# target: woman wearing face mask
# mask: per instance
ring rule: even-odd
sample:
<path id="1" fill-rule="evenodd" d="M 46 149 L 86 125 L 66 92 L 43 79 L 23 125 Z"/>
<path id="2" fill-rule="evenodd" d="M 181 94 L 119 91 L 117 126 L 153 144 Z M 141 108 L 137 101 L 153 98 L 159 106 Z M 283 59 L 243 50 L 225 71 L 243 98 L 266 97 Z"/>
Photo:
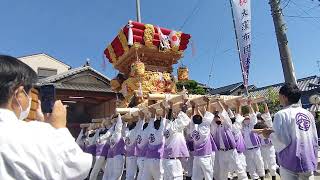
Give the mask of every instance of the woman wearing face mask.
<path id="1" fill-rule="evenodd" d="M 257 117 L 252 107 L 252 104 L 250 98 L 247 103 L 248 103 L 249 111 L 249 115 L 244 116 L 246 117 L 241 116 L 242 111 L 241 110 L 241 104 L 239 101 L 238 103 L 236 119 L 236 122 L 242 124 L 241 130 L 242 132 L 246 148 L 245 152 L 244 152 L 246 159 L 247 163 L 247 170 L 248 170 L 251 177 L 251 178 L 256 179 L 264 179 L 265 173 L 264 169 L 264 165 L 260 149 L 261 145 L 260 139 L 257 133 L 253 132 L 254 127 L 257 122 Z"/>
<path id="2" fill-rule="evenodd" d="M 9 56 L 0 55 L 0 179 L 17 179 L 21 180 L 46 179 L 82 179 L 86 178 L 90 170 L 92 160 L 92 156 L 83 152 L 78 145 L 66 127 L 66 109 L 60 101 L 55 102 L 52 113 L 48 116 L 47 123 L 35 121 L 33 122 L 27 122 L 23 121 L 29 114 L 31 104 L 30 91 L 37 78 L 36 73 L 29 67 L 17 59 Z"/>

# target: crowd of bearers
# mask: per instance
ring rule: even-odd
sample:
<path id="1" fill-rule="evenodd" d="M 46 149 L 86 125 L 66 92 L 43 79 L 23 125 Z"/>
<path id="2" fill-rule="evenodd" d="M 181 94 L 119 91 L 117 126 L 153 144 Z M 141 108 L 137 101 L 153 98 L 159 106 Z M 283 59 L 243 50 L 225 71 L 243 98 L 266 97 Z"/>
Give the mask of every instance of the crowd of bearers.
<path id="1" fill-rule="evenodd" d="M 120 159 L 115 161 L 107 157 L 106 165 L 101 164 L 99 169 L 104 169 L 104 179 L 116 180 L 121 178 L 122 171 L 126 163 L 126 179 L 151 180 L 173 180 L 192 179 L 206 180 L 233 179 L 235 174 L 238 179 L 244 180 L 250 178 L 263 180 L 267 174 L 271 174 L 272 180 L 276 180 L 276 173 L 280 166 L 281 179 L 290 180 L 294 177 L 299 179 L 312 179 L 317 162 L 317 135 L 313 116 L 297 104 L 300 98 L 298 89 L 292 85 L 284 85 L 280 91 L 281 101 L 286 108 L 276 114 L 273 121 L 266 102 L 260 104 L 264 107 L 262 112 L 257 108 L 257 104 L 253 104 L 250 98 L 245 101 L 236 101 L 237 106 L 233 112 L 224 101 L 215 102 L 215 105 L 208 103 L 204 108 L 192 103 L 192 113 L 187 115 L 187 104 L 182 104 L 178 113 L 173 113 L 172 104 L 163 107 L 163 114 L 157 114 L 154 109 L 147 113 L 140 113 L 135 122 L 119 126 L 122 122 L 120 114 L 111 129 L 117 129 L 117 140 L 112 143 L 112 141 L 106 141 L 106 148 L 119 144 L 117 148 Z M 242 107 L 246 105 L 250 112 L 242 113 Z M 293 158 L 289 164 L 285 154 Z M 106 133 L 99 141 L 111 135 Z M 276 154 L 278 154 L 279 164 L 276 163 Z M 88 147 L 90 147 L 90 142 L 88 137 Z M 284 128 L 280 132 L 279 127 Z M 293 96 L 297 99 L 292 100 Z M 117 143 L 123 141 L 124 143 Z"/>

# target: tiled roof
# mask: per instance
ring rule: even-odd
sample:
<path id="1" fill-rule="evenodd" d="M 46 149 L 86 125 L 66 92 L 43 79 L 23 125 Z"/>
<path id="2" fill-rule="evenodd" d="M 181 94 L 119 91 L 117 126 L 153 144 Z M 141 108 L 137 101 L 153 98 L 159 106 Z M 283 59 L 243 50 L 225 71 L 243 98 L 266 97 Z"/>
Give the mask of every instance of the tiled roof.
<path id="1" fill-rule="evenodd" d="M 301 91 L 309 91 L 315 89 L 320 88 L 319 84 L 320 78 L 317 76 L 312 76 L 308 77 L 300 79 L 297 80 L 297 85 Z M 264 87 L 259 88 L 249 91 L 249 94 L 253 96 L 267 96 L 268 91 L 270 88 L 275 91 L 277 92 L 279 91 L 281 87 L 284 83 L 280 83 L 278 84 L 272 85 Z"/>
<path id="2" fill-rule="evenodd" d="M 94 85 L 86 84 L 65 84 L 57 83 L 56 85 L 55 83 L 55 88 L 59 89 L 70 90 L 88 91 L 101 92 L 113 92 L 110 87 L 102 87 Z"/>
<path id="3" fill-rule="evenodd" d="M 238 83 L 233 84 L 226 86 L 225 86 L 218 88 L 215 89 L 213 88 L 210 89 L 210 94 L 216 94 L 225 95 L 229 95 L 233 93 L 233 91 L 237 90 L 239 88 L 244 88 L 242 82 L 238 82 Z M 251 90 L 257 88 L 253 85 L 250 85 L 248 88 L 248 90 Z"/>
<path id="4" fill-rule="evenodd" d="M 210 94 L 219 94 L 223 95 L 225 94 L 229 94 L 234 90 L 239 87 L 244 83 L 240 82 L 238 83 L 237 83 L 225 86 L 219 88 L 213 89 L 210 91 Z"/>
<path id="5" fill-rule="evenodd" d="M 111 81 L 110 78 L 107 77 L 94 69 L 89 66 L 83 66 L 85 67 L 80 67 L 72 69 L 69 70 L 63 73 L 58 74 L 56 75 L 41 79 L 37 82 L 40 84 L 54 83 L 55 82 L 70 76 L 83 72 L 88 70 L 92 71 L 97 74 L 101 76 L 109 81 Z"/>
<path id="6" fill-rule="evenodd" d="M 94 69 L 89 66 L 83 66 L 85 67 L 80 67 L 72 69 L 63 73 L 58 74 L 56 75 L 41 79 L 38 80 L 38 85 L 40 86 L 42 85 L 54 83 L 55 87 L 58 89 L 74 90 L 85 91 L 105 92 L 113 92 L 110 86 L 100 86 L 89 84 L 83 84 L 65 83 L 61 83 L 57 82 L 59 81 L 66 78 L 80 73 L 86 71 L 91 71 L 97 74 L 103 78 L 103 80 L 108 81 L 105 83 L 108 83 L 109 85 L 110 79 Z"/>

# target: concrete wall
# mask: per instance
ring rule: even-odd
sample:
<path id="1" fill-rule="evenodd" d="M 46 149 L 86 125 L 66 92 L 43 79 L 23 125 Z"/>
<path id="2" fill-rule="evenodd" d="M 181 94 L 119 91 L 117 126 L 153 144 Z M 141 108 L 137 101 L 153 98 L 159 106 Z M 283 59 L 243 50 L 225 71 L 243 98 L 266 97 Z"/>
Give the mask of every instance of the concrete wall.
<path id="1" fill-rule="evenodd" d="M 20 60 L 29 66 L 36 72 L 38 73 L 38 68 L 44 68 L 57 69 L 57 73 L 59 74 L 67 71 L 71 67 L 67 65 L 45 54 L 35 54 L 37 55 L 26 56 L 19 58 Z"/>

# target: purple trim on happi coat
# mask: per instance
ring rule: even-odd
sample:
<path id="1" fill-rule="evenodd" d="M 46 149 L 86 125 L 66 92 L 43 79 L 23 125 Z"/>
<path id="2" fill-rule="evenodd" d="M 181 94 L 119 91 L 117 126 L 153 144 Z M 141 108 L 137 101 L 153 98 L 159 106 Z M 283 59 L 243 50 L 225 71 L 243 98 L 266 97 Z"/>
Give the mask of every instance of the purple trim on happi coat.
<path id="1" fill-rule="evenodd" d="M 170 158 L 174 158 L 189 157 L 189 152 L 185 141 L 181 139 L 178 140 L 180 141 L 175 141 L 175 143 L 174 144 L 170 143 L 169 145 L 165 145 L 164 148 L 163 158 L 167 158 L 166 159 Z"/>
<path id="2" fill-rule="evenodd" d="M 292 143 L 283 150 L 282 151 L 278 153 L 278 157 L 279 165 L 290 171 L 298 173 L 305 172 L 316 171 L 317 169 L 317 150 L 314 150 L 316 146 L 314 146 L 311 144 L 305 144 L 302 142 L 298 144 L 296 143 L 298 142 L 294 141 Z M 298 149 L 296 148 L 299 147 Z"/>
<path id="3" fill-rule="evenodd" d="M 225 149 L 234 149 L 236 148 L 236 144 L 234 135 L 233 134 L 229 128 L 223 127 L 223 130 L 221 134 L 220 132 L 222 131 L 217 130 L 215 138 L 214 138 L 218 149 L 221 149 L 220 142 L 220 136 L 222 136 L 222 139 Z"/>
<path id="4" fill-rule="evenodd" d="M 115 156 L 120 155 L 124 155 L 125 153 L 125 143 L 122 137 L 118 143 L 116 143 L 113 147 L 109 147 L 111 148 L 109 149 L 107 157 L 109 158 L 113 158 Z"/>
<path id="5" fill-rule="evenodd" d="M 260 139 L 257 133 L 253 132 L 250 132 L 250 138 L 251 142 L 254 147 L 258 147 L 259 146 L 260 148 L 261 144 Z"/>
<path id="6" fill-rule="evenodd" d="M 236 148 L 238 153 L 243 153 L 246 149 L 246 148 L 243 136 L 241 135 L 243 134 L 241 134 L 237 136 L 235 135 L 234 134 L 236 143 Z"/>
<path id="7" fill-rule="evenodd" d="M 135 156 L 137 150 L 136 143 L 135 143 L 130 146 L 126 145 L 126 156 L 129 157 Z"/>
<path id="8" fill-rule="evenodd" d="M 164 143 L 162 142 L 161 144 L 155 145 L 148 144 L 148 151 L 146 151 L 146 155 L 145 156 L 146 158 L 150 158 L 161 159 L 163 157 L 164 147 Z"/>
<path id="9" fill-rule="evenodd" d="M 202 156 L 211 155 L 213 151 L 212 150 L 212 146 L 211 141 L 209 136 L 208 138 L 203 141 L 203 142 L 198 144 L 194 144 L 194 151 L 193 155 L 196 156 Z"/>
<path id="10" fill-rule="evenodd" d="M 96 156 L 102 156 L 107 157 L 109 149 L 110 149 L 110 145 L 107 143 L 103 144 L 97 144 L 96 149 Z"/>
<path id="11" fill-rule="evenodd" d="M 91 154 L 94 156 L 96 155 L 96 144 L 92 144 L 94 145 L 90 145 L 86 147 L 84 152 Z"/>

